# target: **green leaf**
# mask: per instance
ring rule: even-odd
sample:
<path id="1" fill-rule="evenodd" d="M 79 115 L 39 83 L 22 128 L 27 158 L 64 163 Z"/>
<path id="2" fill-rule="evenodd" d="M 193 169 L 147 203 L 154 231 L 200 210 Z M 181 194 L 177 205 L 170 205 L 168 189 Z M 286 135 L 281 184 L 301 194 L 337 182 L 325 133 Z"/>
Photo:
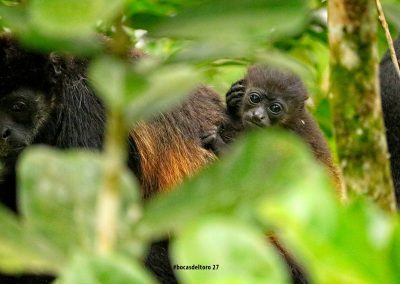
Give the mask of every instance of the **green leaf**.
<path id="1" fill-rule="evenodd" d="M 4 22 L 4 25 L 11 29 L 13 33 L 17 35 L 22 43 L 31 48 L 46 51 L 53 51 L 70 52 L 79 55 L 85 55 L 94 54 L 100 51 L 101 42 L 99 37 L 93 33 L 82 35 L 71 35 L 67 36 L 63 35 L 57 35 L 59 36 L 45 34 L 45 33 L 30 23 L 30 16 L 27 10 L 19 7 L 10 7 L 0 6 L 0 16 Z"/>
<path id="2" fill-rule="evenodd" d="M 76 55 L 84 56 L 96 54 L 101 51 L 101 42 L 99 38 L 94 34 L 92 34 L 80 37 L 74 37 L 64 38 L 60 37 L 56 38 L 49 37 L 38 32 L 34 30 L 30 30 L 20 35 L 21 42 L 28 47 L 34 49 L 41 51 L 45 51 L 52 52 L 56 51 L 63 52 L 72 53 Z"/>
<path id="3" fill-rule="evenodd" d="M 173 261 L 172 266 L 176 265 L 181 266 L 189 266 L 185 269 L 175 269 L 182 283 L 192 284 L 197 283 L 238 283 L 289 283 L 286 270 L 281 260 L 276 254 L 272 247 L 268 246 L 265 236 L 247 225 L 242 224 L 229 218 L 213 218 L 209 219 L 204 219 L 200 222 L 187 228 L 173 243 Z M 202 267 L 207 269 L 198 269 Z"/>
<path id="4" fill-rule="evenodd" d="M 187 65 L 177 65 L 153 66 L 151 62 L 144 61 L 136 67 L 132 65 L 126 64 L 110 57 L 101 57 L 94 62 L 91 67 L 89 72 L 89 76 L 95 88 L 105 101 L 107 106 L 119 109 L 124 110 L 126 115 L 126 120 L 130 123 L 139 119 L 145 119 L 174 107 L 182 101 L 198 83 L 200 79 L 196 71 Z M 148 62 L 152 66 L 146 66 Z"/>
<path id="5" fill-rule="evenodd" d="M 145 78 L 140 76 L 133 68 L 133 66 L 109 56 L 102 56 L 94 61 L 91 65 L 89 71 L 89 77 L 94 87 L 102 98 L 107 106 L 111 108 L 122 109 L 128 103 L 131 98 L 139 95 L 147 85 Z M 128 88 L 131 86 L 135 86 L 132 88 Z"/>
<path id="6" fill-rule="evenodd" d="M 210 212 L 221 212 L 227 214 L 231 214 L 247 203 L 254 205 L 260 203 L 260 198 L 273 195 L 291 189 L 301 191 L 306 187 L 321 188 L 330 188 L 329 181 L 323 173 L 322 167 L 314 162 L 310 152 L 295 136 L 280 132 L 274 129 L 263 129 L 258 132 L 251 133 L 234 146 L 229 154 L 219 162 L 209 166 L 200 174 L 189 180 L 170 193 L 151 200 L 145 208 L 144 217 L 137 227 L 141 234 L 155 236 L 164 234 L 174 229 L 178 230 L 186 225 Z"/>
<path id="7" fill-rule="evenodd" d="M 307 15 L 307 5 L 305 1 L 290 0 L 286 1 L 274 0 L 253 0 L 249 1 L 233 0 L 207 0 L 203 1 L 195 1 L 185 9 L 181 9 L 178 14 L 170 17 L 152 17 L 148 15 L 134 15 L 134 21 L 138 27 L 149 30 L 151 36 L 191 39 L 202 42 L 211 42 L 219 50 L 232 49 L 245 51 L 246 49 L 251 48 L 254 43 L 266 42 L 270 39 L 280 37 L 300 31 L 304 26 Z M 291 19 L 286 21 L 282 19 Z"/>
<path id="8" fill-rule="evenodd" d="M 108 256 L 76 254 L 73 258 L 71 263 L 66 267 L 57 283 L 60 284 L 97 284 L 101 283 L 124 284 L 130 283 L 141 284 L 150 284 L 155 282 L 145 270 L 134 260 L 117 255 L 109 255 Z"/>
<path id="9" fill-rule="evenodd" d="M 368 204 L 359 201 L 342 208 L 329 192 L 315 188 L 305 188 L 303 192 L 291 191 L 284 195 L 273 197 L 265 201 L 260 208 L 260 213 L 263 219 L 270 220 L 281 234 L 287 245 L 300 260 L 316 283 L 325 283 L 329 284 L 340 283 L 397 283 L 394 276 L 395 270 L 390 269 L 393 259 L 389 259 L 390 246 L 393 224 L 387 217 Z"/>
<path id="10" fill-rule="evenodd" d="M 398 216 L 397 215 L 395 227 L 394 229 L 393 236 L 389 250 L 389 258 L 388 263 L 394 273 L 394 279 L 400 279 L 400 227 L 400 221 Z"/>
<path id="11" fill-rule="evenodd" d="M 14 30 L 19 31 L 25 31 L 29 29 L 26 25 L 26 21 L 29 17 L 27 12 L 26 9 L 23 9 L 17 6 L 17 7 L 0 6 L 0 16 L 7 26 L 8 26 Z"/>
<path id="12" fill-rule="evenodd" d="M 67 51 L 82 55 L 92 54 L 99 51 L 100 39 L 95 34 L 96 25 L 100 20 L 106 22 L 116 17 L 124 4 L 124 0 L 107 1 L 103 0 L 33 0 L 28 2 L 26 6 L 8 7 L 4 6 L 0 8 L 0 15 L 3 19 L 6 26 L 19 36 L 24 44 L 37 49 L 49 51 Z"/>
<path id="13" fill-rule="evenodd" d="M 140 95 L 133 98 L 126 110 L 127 111 L 128 121 L 134 121 L 140 119 L 145 119 L 161 112 L 167 111 L 182 102 L 198 84 L 201 80 L 200 76 L 193 68 L 188 65 L 179 64 L 181 65 L 166 65 L 158 68 L 148 74 L 147 79 L 148 80 L 147 87 Z"/>
<path id="14" fill-rule="evenodd" d="M 2 206 L 0 206 L 0 270 L 12 273 L 18 273 L 32 271 L 56 272 L 60 267 L 60 265 L 51 253 L 48 252 L 46 245 L 35 239 L 35 237 L 27 233 L 13 214 L 7 210 Z"/>
<path id="15" fill-rule="evenodd" d="M 28 230 L 38 235 L 52 245 L 53 250 L 65 258 L 69 256 L 71 252 L 77 250 L 90 251 L 94 249 L 95 243 L 97 204 L 97 195 L 102 184 L 103 168 L 103 162 L 98 154 L 87 152 L 72 151 L 62 152 L 43 147 L 25 150 L 19 166 L 19 177 L 21 194 L 20 207 Z M 123 186 L 121 190 L 121 201 L 118 234 L 119 239 L 124 240 L 129 229 L 136 221 L 140 213 L 138 190 L 132 178 L 131 173 L 127 170 L 122 173 Z M 140 245 L 134 239 L 130 241 Z"/>
<path id="16" fill-rule="evenodd" d="M 124 0 L 115 0 L 111 1 L 103 0 L 53 0 L 49 1 L 45 0 L 33 0 L 29 2 L 28 10 L 32 21 L 29 23 L 44 34 L 59 37 L 59 36 L 64 37 L 83 35 L 93 32 L 97 21 L 102 20 L 109 20 L 116 16 L 123 4 Z"/>
<path id="17" fill-rule="evenodd" d="M 129 12 L 133 14 L 140 13 L 146 13 L 158 15 L 169 15 L 175 12 L 178 7 L 181 6 L 183 1 L 179 0 L 175 0 L 161 1 L 157 2 L 150 0 L 143 0 L 139 1 L 128 1 L 129 3 L 129 7 L 128 5 Z"/>
<path id="18" fill-rule="evenodd" d="M 19 5 L 21 1 L 22 0 L 1 0 L 0 3 L 7 6 L 12 6 Z"/>

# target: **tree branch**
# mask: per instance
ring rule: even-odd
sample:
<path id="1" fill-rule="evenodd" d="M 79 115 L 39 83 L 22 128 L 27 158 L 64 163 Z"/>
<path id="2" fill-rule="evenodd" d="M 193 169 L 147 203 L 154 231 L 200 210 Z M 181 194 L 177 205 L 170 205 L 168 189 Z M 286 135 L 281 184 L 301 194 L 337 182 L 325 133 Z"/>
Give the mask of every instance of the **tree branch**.
<path id="1" fill-rule="evenodd" d="M 385 33 L 385 34 L 389 48 L 390 55 L 396 71 L 399 78 L 400 78 L 400 69 L 396 53 L 394 47 L 393 42 L 388 26 L 384 13 L 380 0 L 375 0 L 378 13 L 378 17 L 380 21 L 382 27 Z"/>

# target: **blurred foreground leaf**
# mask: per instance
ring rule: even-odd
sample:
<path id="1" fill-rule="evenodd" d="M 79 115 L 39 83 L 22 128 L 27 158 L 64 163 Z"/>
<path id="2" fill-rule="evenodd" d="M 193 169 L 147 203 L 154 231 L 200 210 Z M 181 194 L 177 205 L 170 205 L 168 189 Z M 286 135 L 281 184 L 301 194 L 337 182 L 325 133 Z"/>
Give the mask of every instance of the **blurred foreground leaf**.
<path id="1" fill-rule="evenodd" d="M 133 65 L 126 64 L 110 57 L 101 57 L 92 64 L 89 75 L 94 85 L 109 107 L 120 108 L 125 110 L 126 114 L 126 118 L 129 124 L 139 119 L 145 119 L 161 112 L 165 111 L 178 104 L 193 90 L 200 80 L 200 77 L 194 68 L 184 65 L 173 65 L 142 67 L 148 62 L 143 62 L 135 70 Z"/>
<path id="2" fill-rule="evenodd" d="M 167 111 L 178 104 L 191 93 L 201 80 L 200 76 L 196 70 L 188 65 L 180 64 L 181 65 L 166 65 L 156 69 L 147 76 L 148 86 L 141 95 L 133 99 L 127 109 L 128 116 L 130 121 L 141 119 L 145 119 L 161 112 Z"/>
<path id="3" fill-rule="evenodd" d="M 314 188 L 308 188 L 302 192 L 294 191 L 289 191 L 285 194 L 266 199 L 259 209 L 262 219 L 269 220 L 274 223 L 275 229 L 281 233 L 282 238 L 302 263 L 316 283 L 332 284 L 337 283 L 398 283 L 398 269 L 399 258 L 393 259 L 395 252 L 393 245 L 399 247 L 400 243 L 398 237 L 392 244 L 393 234 L 393 220 L 384 215 L 370 204 L 360 201 L 354 203 L 349 206 L 340 206 L 336 200 L 327 192 L 318 190 Z"/>
<path id="4" fill-rule="evenodd" d="M 199 265 L 210 266 L 210 269 L 188 269 L 176 270 L 183 283 L 213 283 L 217 284 L 222 283 L 289 283 L 285 266 L 275 250 L 267 244 L 265 235 L 255 230 L 249 226 L 240 223 L 229 218 L 212 218 L 208 220 L 205 218 L 201 222 L 187 228 L 177 239 L 173 245 L 174 264 L 193 266 Z"/>
<path id="5" fill-rule="evenodd" d="M 58 252 L 62 262 L 74 251 L 90 251 L 94 249 L 96 225 L 97 201 L 97 195 L 103 179 L 103 165 L 101 157 L 94 153 L 73 151 L 63 152 L 56 151 L 49 148 L 40 147 L 40 148 L 26 150 L 21 158 L 21 163 L 19 168 L 21 196 L 20 203 L 21 212 L 28 230 L 39 236 L 53 246 L 53 251 Z M 132 178 L 131 173 L 127 171 L 121 173 L 123 182 L 121 190 L 122 200 L 119 219 L 118 236 L 125 238 L 128 231 L 139 216 L 141 210 L 138 203 L 138 191 Z M 135 243 L 135 239 L 130 241 Z"/>
<path id="6" fill-rule="evenodd" d="M 251 133 L 232 147 L 232 151 L 221 161 L 211 165 L 200 174 L 189 180 L 172 192 L 151 200 L 145 208 L 144 216 L 138 227 L 141 234 L 156 236 L 162 235 L 171 230 L 177 230 L 211 212 L 219 212 L 231 215 L 234 212 L 240 210 L 241 206 L 250 205 L 249 208 L 254 208 L 262 197 L 269 196 L 291 189 L 296 190 L 300 192 L 309 187 L 322 190 L 331 189 L 328 180 L 324 174 L 321 166 L 314 162 L 310 152 L 295 136 L 272 129 L 263 129 L 258 132 Z"/>
<path id="7" fill-rule="evenodd" d="M 94 61 L 91 65 L 89 71 L 89 77 L 94 87 L 98 91 L 98 95 L 101 96 L 107 106 L 116 109 L 121 109 L 133 98 L 140 95 L 140 94 L 147 85 L 145 78 L 142 78 L 133 68 L 133 66 L 109 56 L 103 56 Z M 134 86 L 134 88 L 129 88 L 130 86 Z"/>
<path id="8" fill-rule="evenodd" d="M 49 1 L 45 0 L 30 0 L 28 7 L 29 13 L 31 17 L 31 25 L 44 34 L 57 37 L 62 36 L 83 36 L 93 32 L 97 21 L 112 19 L 119 11 L 124 1 L 120 0 L 106 1 L 108 0 L 53 0 Z"/>
<path id="9" fill-rule="evenodd" d="M 146 13 L 158 15 L 169 15 L 175 12 L 178 7 L 183 5 L 182 4 L 186 1 L 179 0 L 157 1 L 158 2 L 151 0 L 144 0 L 138 1 L 132 0 L 127 2 L 129 3 L 128 7 L 128 11 L 133 14 L 140 13 Z"/>
<path id="10" fill-rule="evenodd" d="M 100 48 L 100 38 L 95 35 L 95 31 L 96 25 L 100 20 L 107 21 L 114 19 L 120 11 L 124 2 L 123 0 L 106 1 L 107 0 L 31 0 L 26 5 L 13 7 L 0 6 L 0 15 L 7 27 L 17 34 L 23 43 L 33 48 L 50 51 L 64 51 L 71 52 L 75 54 L 85 55 L 98 52 Z"/>
<path id="11" fill-rule="evenodd" d="M 0 205 L 0 271 L 5 271 L 11 273 L 19 273 L 29 271 L 40 271 L 53 272 L 60 268 L 51 255 L 46 254 L 47 249 L 45 245 L 37 240 L 36 240 L 34 235 L 27 235 L 21 224 L 11 212 L 10 212 Z"/>
<path id="12" fill-rule="evenodd" d="M 155 282 L 135 260 L 124 258 L 126 257 L 112 255 L 106 256 L 76 254 L 73 258 L 71 263 L 66 268 L 61 276 L 60 280 L 57 281 L 57 284 L 96 284 L 100 283 L 125 284 L 129 283 L 142 284 L 151 284 Z"/>
<path id="13" fill-rule="evenodd" d="M 55 36 L 47 35 L 34 27 L 30 22 L 30 17 L 27 11 L 17 7 L 8 7 L 0 6 L 0 15 L 5 26 L 11 29 L 12 32 L 18 36 L 20 41 L 25 45 L 31 48 L 47 51 L 54 51 L 69 52 L 80 55 L 86 55 L 99 52 L 101 47 L 100 40 L 94 33 L 83 36 Z"/>
<path id="14" fill-rule="evenodd" d="M 229 54 L 235 53 L 246 52 L 253 47 L 255 43 L 266 42 L 270 39 L 280 37 L 300 31 L 304 25 L 307 17 L 307 5 L 305 1 L 289 0 L 290 1 L 270 0 L 257 0 L 247 1 L 235 0 L 231 1 L 223 0 L 214 1 L 210 0 L 205 0 L 192 3 L 172 17 L 158 17 L 147 15 L 134 15 L 133 18 L 136 25 L 141 28 L 148 30 L 151 36 L 190 39 L 198 41 L 191 48 L 201 53 L 205 51 L 210 52 L 223 51 Z M 291 19 L 286 21 L 281 19 Z M 202 43 L 198 47 L 198 42 Z"/>

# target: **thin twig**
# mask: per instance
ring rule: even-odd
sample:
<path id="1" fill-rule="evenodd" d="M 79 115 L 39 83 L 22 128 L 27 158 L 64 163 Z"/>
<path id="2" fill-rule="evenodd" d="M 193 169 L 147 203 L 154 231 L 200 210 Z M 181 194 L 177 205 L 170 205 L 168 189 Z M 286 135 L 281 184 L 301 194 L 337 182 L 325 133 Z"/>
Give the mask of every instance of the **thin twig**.
<path id="1" fill-rule="evenodd" d="M 395 69 L 399 78 L 400 78 L 400 69 L 396 53 L 394 47 L 393 42 L 388 26 L 382 7 L 380 0 L 376 0 L 376 5 L 378 13 L 378 16 L 383 29 L 384 29 L 385 34 L 388 44 L 391 57 L 391 59 L 395 67 Z"/>

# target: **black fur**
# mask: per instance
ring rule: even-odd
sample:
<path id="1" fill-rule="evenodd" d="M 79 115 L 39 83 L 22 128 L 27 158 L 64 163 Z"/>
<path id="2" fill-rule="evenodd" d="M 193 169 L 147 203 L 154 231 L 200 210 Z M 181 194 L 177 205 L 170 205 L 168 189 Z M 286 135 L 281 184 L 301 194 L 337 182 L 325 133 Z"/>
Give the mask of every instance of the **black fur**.
<path id="1" fill-rule="evenodd" d="M 100 101 L 88 86 L 85 74 L 87 62 L 69 58 L 60 58 L 50 55 L 45 55 L 27 52 L 19 48 L 12 38 L 4 36 L 0 39 L 0 98 L 13 91 L 24 88 L 31 89 L 44 94 L 47 100 L 52 102 L 52 106 L 49 112 L 49 116 L 43 124 L 31 144 L 46 144 L 61 148 L 72 148 L 79 147 L 95 149 L 100 149 L 102 145 L 105 117 L 104 109 Z M 14 197 L 9 197 L 15 195 L 15 158 L 2 160 L 6 168 L 6 177 L 1 185 L 2 193 L 6 195 L 1 200 L 10 208 L 16 211 L 16 201 Z"/>
<path id="2" fill-rule="evenodd" d="M 105 110 L 101 102 L 88 85 L 86 74 L 88 62 L 71 57 L 62 57 L 51 54 L 41 54 L 27 51 L 19 47 L 15 40 L 5 35 L 0 35 L 0 98 L 14 91 L 21 89 L 29 89 L 43 94 L 51 105 L 48 117 L 30 144 L 44 144 L 54 146 L 61 149 L 68 148 L 84 148 L 98 150 L 102 148 L 105 123 Z M 16 191 L 15 164 L 17 160 L 17 155 L 0 159 L 5 168 L 0 176 L 0 201 L 9 208 L 18 213 Z M 55 277 L 42 275 L 6 275 L 0 274 L 0 283 L 21 284 L 29 283 L 36 284 L 50 283 Z M 129 157 L 128 164 L 137 175 L 140 163 L 135 142 L 129 137 Z"/>
<path id="3" fill-rule="evenodd" d="M 387 143 L 390 154 L 391 170 L 395 191 L 397 208 L 400 208 L 400 80 L 396 72 L 393 64 L 391 60 L 389 52 L 387 52 L 382 59 L 380 63 L 380 82 L 382 105 L 386 130 Z M 394 43 L 397 56 L 399 59 L 400 53 L 400 37 Z"/>
<path id="4" fill-rule="evenodd" d="M 146 266 L 150 268 L 159 282 L 163 284 L 177 284 L 178 282 L 172 267 L 169 256 L 169 240 L 165 240 L 161 241 L 152 243 L 149 251 L 146 258 L 145 262 Z"/>
<path id="5" fill-rule="evenodd" d="M 70 148 L 81 147 L 95 149 L 100 149 L 102 145 L 105 117 L 104 109 L 100 101 L 94 94 L 87 84 L 85 74 L 87 63 L 71 58 L 64 58 L 30 52 L 20 49 L 14 40 L 7 36 L 2 35 L 0 39 L 0 97 L 18 89 L 25 88 L 34 90 L 44 94 L 48 101 L 53 101 L 53 106 L 49 111 L 49 116 L 32 142 L 32 144 L 46 144 L 61 148 Z M 15 167 L 16 157 L 1 161 L 6 167 L 5 173 L 0 182 L 0 201 L 13 211 L 17 212 Z M 0 275 L 0 283 L 49 283 L 54 279 L 50 276 L 20 275 L 16 276 L 6 275 Z"/>

